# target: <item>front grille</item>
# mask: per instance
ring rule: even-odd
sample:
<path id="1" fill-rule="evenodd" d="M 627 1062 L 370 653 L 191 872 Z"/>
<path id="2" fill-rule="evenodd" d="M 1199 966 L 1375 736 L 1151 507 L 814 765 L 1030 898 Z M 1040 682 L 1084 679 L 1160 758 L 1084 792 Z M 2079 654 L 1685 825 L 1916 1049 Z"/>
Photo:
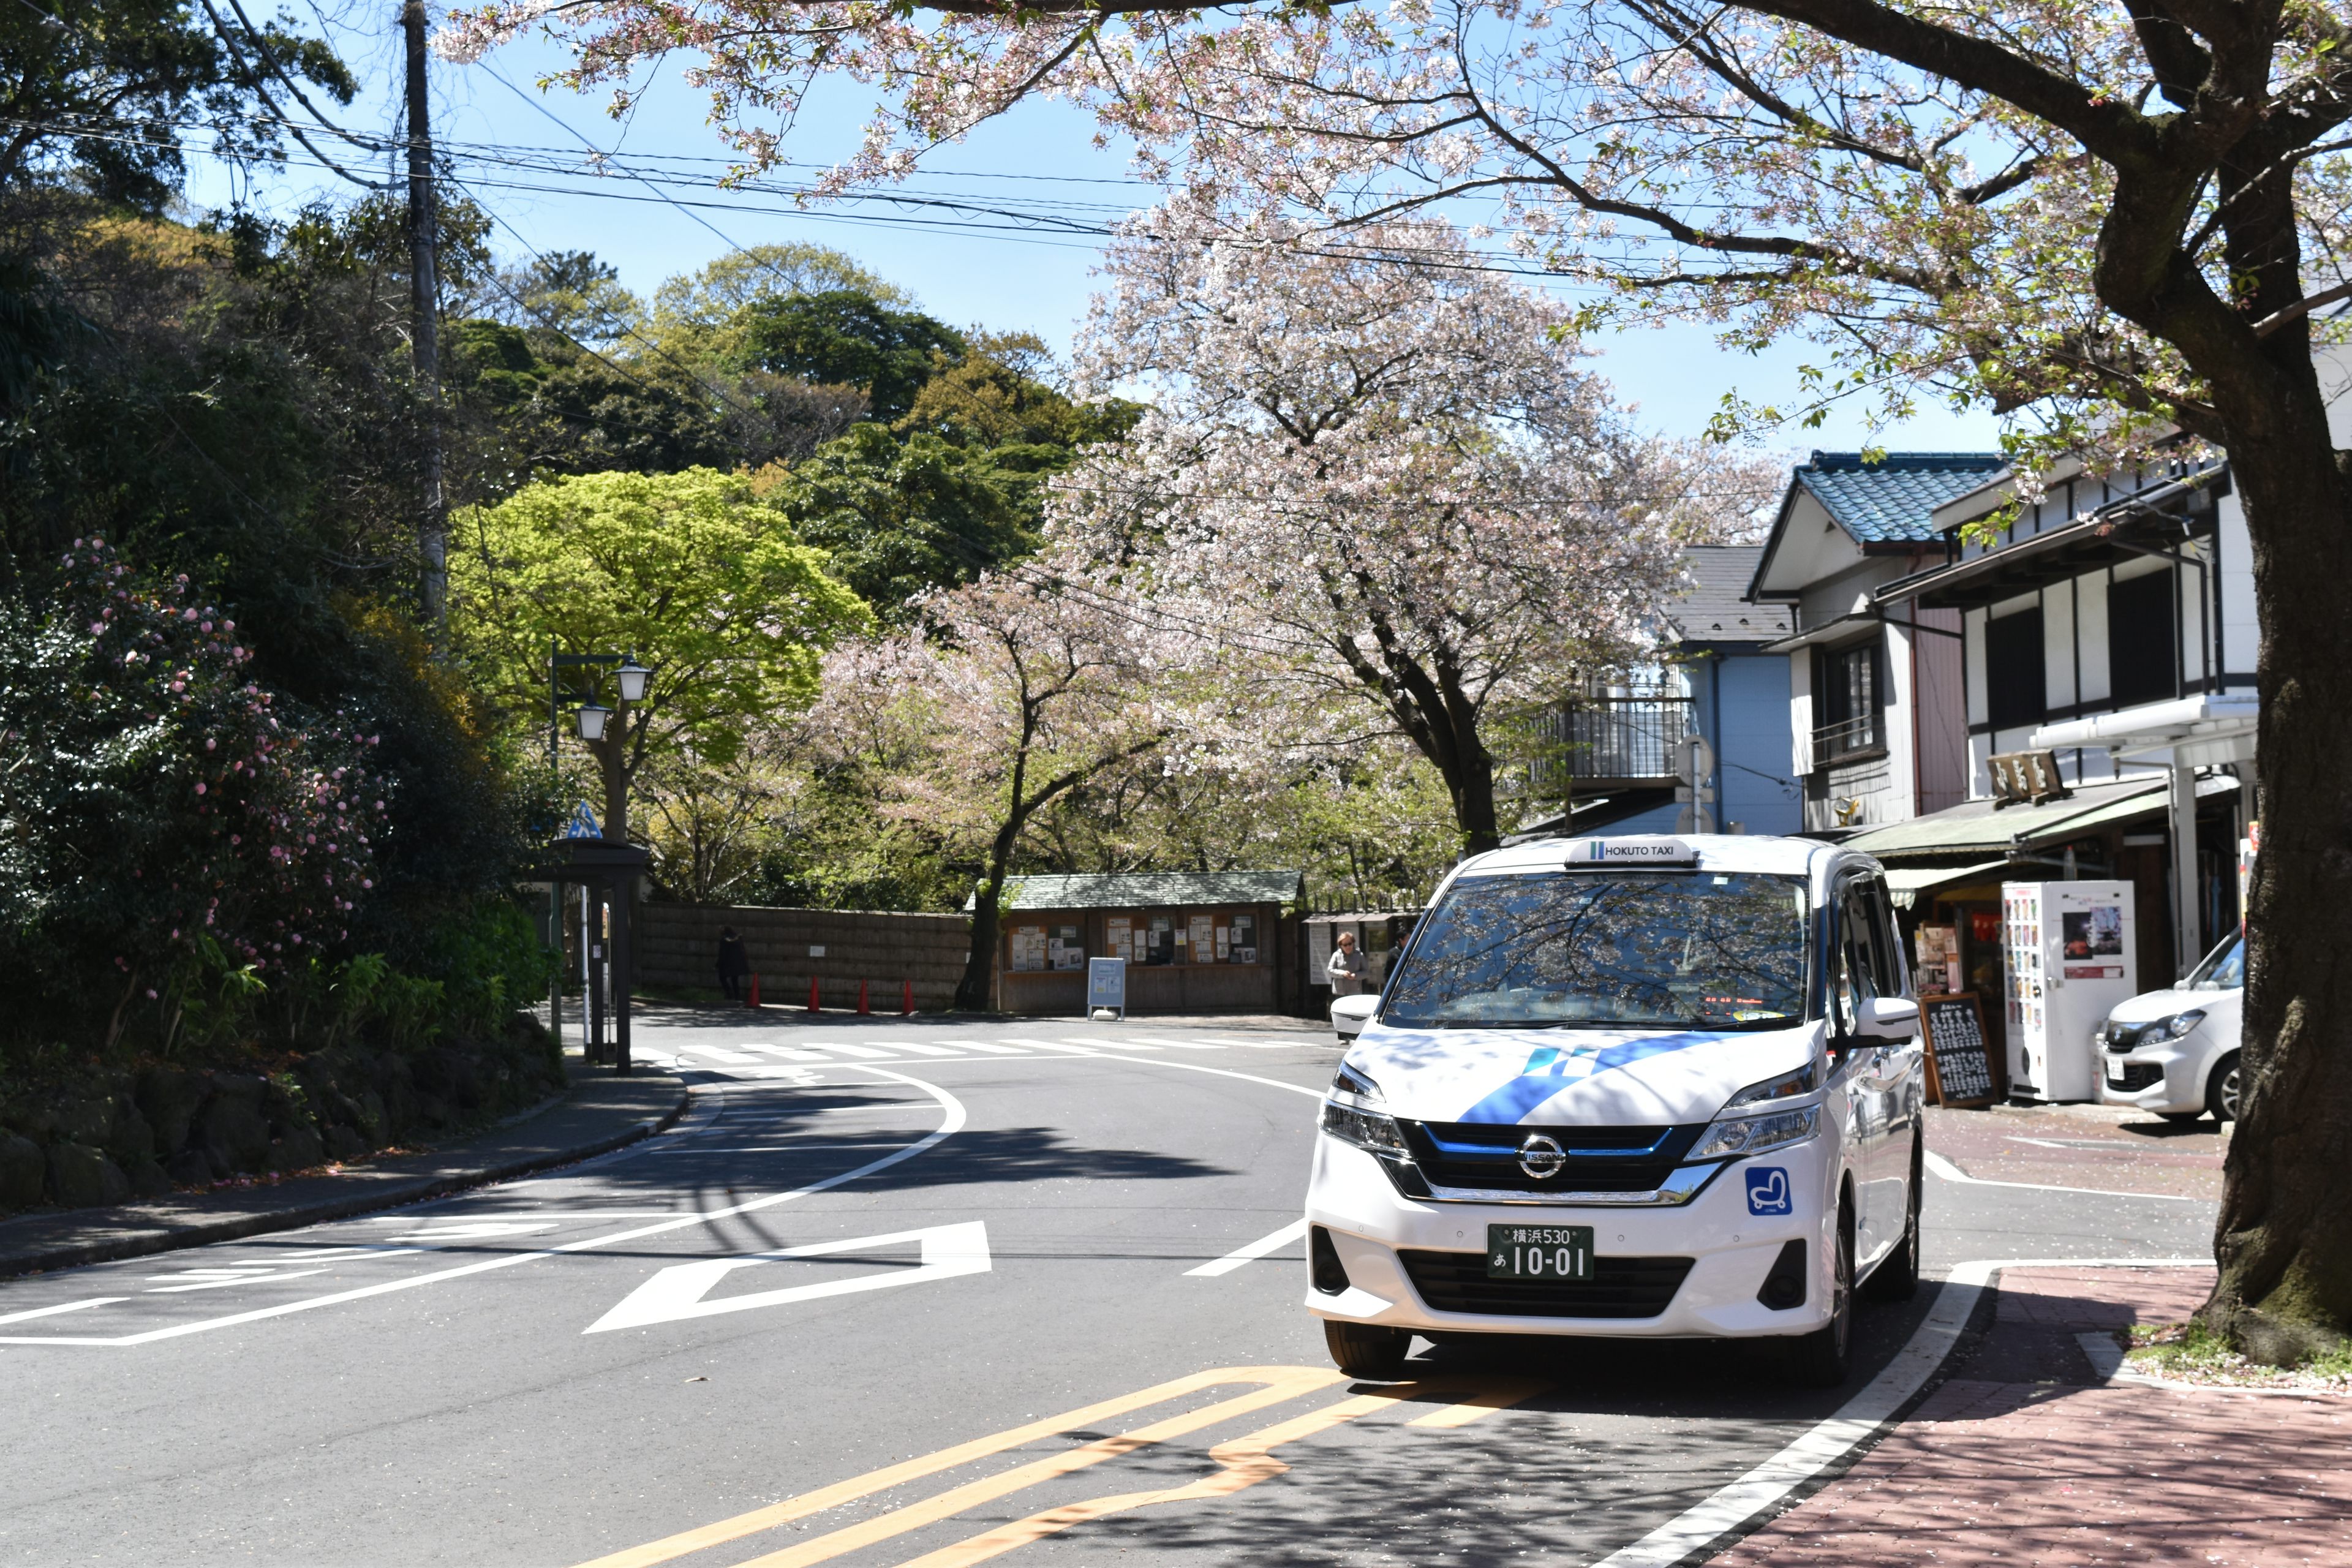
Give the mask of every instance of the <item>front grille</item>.
<path id="1" fill-rule="evenodd" d="M 1496 1279 L 1487 1279 L 1486 1254 L 1409 1249 L 1398 1253 L 1413 1285 L 1426 1306 L 1436 1310 L 1471 1314 L 1596 1319 L 1645 1319 L 1664 1314 L 1695 1261 L 1688 1258 L 1596 1257 L 1594 1279 L 1587 1281 Z"/>
<path id="2" fill-rule="evenodd" d="M 1672 1175 L 1706 1125 L 1618 1127 L 1422 1122 L 1398 1121 L 1418 1166 L 1431 1183 L 1441 1186 L 1511 1193 L 1643 1193 L 1656 1189 Z M 1547 1135 L 1570 1153 L 1560 1171 L 1542 1178 L 1529 1177 L 1518 1165 L 1520 1144 L 1535 1133 Z"/>
<path id="3" fill-rule="evenodd" d="M 2110 1087 L 2126 1091 L 2137 1091 L 2154 1086 L 2163 1079 L 2163 1065 L 2159 1063 L 2131 1063 L 2111 1062 L 2106 1067 L 2106 1080 Z"/>

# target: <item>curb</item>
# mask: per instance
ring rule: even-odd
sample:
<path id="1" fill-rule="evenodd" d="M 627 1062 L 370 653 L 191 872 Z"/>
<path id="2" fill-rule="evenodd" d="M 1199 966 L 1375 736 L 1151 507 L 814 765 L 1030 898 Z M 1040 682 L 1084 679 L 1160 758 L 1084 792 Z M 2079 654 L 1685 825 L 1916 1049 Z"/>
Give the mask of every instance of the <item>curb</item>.
<path id="1" fill-rule="evenodd" d="M 401 1185 L 352 1194 L 272 1214 L 252 1215 L 0 1259 L 0 1279 L 125 1259 L 301 1227 L 445 1195 L 593 1158 L 667 1130 L 683 1115 L 692 1096 L 691 1085 L 683 1085 L 677 1101 L 666 1113 L 586 1144 L 530 1155 L 478 1169 L 411 1180 Z M 532 1112 L 500 1125 L 529 1120 Z"/>

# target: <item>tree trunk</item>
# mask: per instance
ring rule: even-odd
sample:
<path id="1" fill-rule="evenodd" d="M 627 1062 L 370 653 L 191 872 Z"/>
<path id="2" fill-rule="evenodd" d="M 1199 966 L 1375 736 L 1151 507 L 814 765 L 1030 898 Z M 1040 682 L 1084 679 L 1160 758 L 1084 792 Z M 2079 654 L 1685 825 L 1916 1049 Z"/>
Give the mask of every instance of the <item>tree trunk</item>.
<path id="1" fill-rule="evenodd" d="M 2255 1360 L 2288 1364 L 2336 1342 L 2352 1321 L 2352 481 L 2344 455 L 2333 450 L 2317 380 L 2305 361 L 2277 376 L 2290 385 L 2230 424 L 2231 471 L 2249 520 L 2261 626 L 2259 764 L 2262 837 L 2247 914 L 2250 951 L 2243 1008 L 2242 1120 L 2227 1157 L 2225 1190 L 2215 1245 L 2221 1277 L 2204 1320 Z"/>
<path id="2" fill-rule="evenodd" d="M 1457 751 L 1456 759 L 1446 781 L 1465 856 L 1497 847 L 1500 841 L 1496 799 L 1493 759 L 1474 734 Z"/>
<path id="3" fill-rule="evenodd" d="M 992 856 L 988 876 L 976 893 L 966 971 L 956 991 L 955 1005 L 959 1011 L 989 1011 L 992 975 L 1002 926 L 998 903 L 1006 879 L 1005 859 Z"/>

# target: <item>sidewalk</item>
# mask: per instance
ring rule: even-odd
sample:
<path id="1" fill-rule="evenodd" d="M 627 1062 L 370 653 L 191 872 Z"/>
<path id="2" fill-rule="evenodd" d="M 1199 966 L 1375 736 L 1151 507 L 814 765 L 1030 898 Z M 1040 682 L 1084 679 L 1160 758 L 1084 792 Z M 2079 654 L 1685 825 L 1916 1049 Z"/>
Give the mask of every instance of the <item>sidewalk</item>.
<path id="1" fill-rule="evenodd" d="M 667 1127 L 685 1110 L 688 1090 L 677 1075 L 641 1064 L 628 1078 L 583 1070 L 574 1059 L 572 1090 L 541 1109 L 467 1140 L 419 1152 L 379 1157 L 326 1173 L 113 1206 L 28 1215 L 0 1223 L 0 1278 L 139 1256 L 306 1226 L 437 1195 L 592 1157 Z"/>
<path id="2" fill-rule="evenodd" d="M 2112 1366 L 2114 1334 L 2136 1322 L 2179 1321 L 2202 1302 L 2213 1281 L 2208 1269 L 2054 1268 L 2004 1272 L 1990 1331 L 1911 1415 L 1840 1479 L 1712 1561 L 1716 1568 L 1875 1568 L 1895 1564 L 1958 1568 L 2191 1563 L 2209 1568 L 2352 1563 L 2352 1399 L 2105 1382 L 2092 1355 Z"/>

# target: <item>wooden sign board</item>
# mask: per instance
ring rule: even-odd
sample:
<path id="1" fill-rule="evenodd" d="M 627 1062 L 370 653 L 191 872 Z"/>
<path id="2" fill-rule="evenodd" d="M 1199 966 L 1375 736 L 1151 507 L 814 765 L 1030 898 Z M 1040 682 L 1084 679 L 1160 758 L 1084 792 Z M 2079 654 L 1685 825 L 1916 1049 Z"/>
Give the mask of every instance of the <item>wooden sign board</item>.
<path id="1" fill-rule="evenodd" d="M 2000 1098 L 1977 996 L 1970 993 L 1920 997 L 1922 1035 L 1926 1045 L 1929 1091 L 1934 1103 L 1949 1108 L 1989 1105 Z"/>

